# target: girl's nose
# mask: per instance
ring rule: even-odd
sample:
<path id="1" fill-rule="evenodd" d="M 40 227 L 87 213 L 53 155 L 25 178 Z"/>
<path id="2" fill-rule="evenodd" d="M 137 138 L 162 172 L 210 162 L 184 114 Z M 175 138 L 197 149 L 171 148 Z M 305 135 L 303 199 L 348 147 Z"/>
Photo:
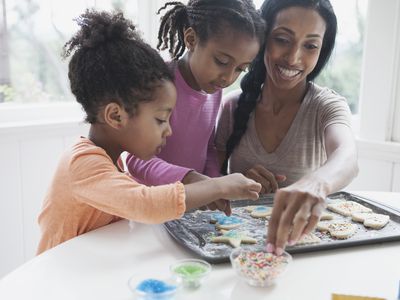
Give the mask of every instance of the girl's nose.
<path id="1" fill-rule="evenodd" d="M 172 134 L 172 129 L 170 124 L 168 121 L 168 125 L 164 133 L 164 135 L 165 137 L 173 135 Z"/>

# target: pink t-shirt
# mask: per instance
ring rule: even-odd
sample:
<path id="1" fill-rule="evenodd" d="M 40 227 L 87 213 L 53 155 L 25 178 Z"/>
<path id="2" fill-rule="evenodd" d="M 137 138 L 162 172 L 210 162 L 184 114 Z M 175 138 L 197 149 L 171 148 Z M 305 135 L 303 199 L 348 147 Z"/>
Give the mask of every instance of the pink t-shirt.
<path id="1" fill-rule="evenodd" d="M 134 175 L 135 179 L 147 185 L 158 185 L 172 183 L 181 180 L 189 171 L 193 170 L 211 177 L 216 177 L 220 175 L 217 158 L 217 154 L 214 143 L 215 124 L 222 97 L 222 91 L 220 90 L 213 94 L 208 94 L 202 91 L 193 90 L 184 80 L 176 64 L 172 64 L 175 74 L 175 83 L 177 91 L 177 99 L 176 106 L 171 116 L 170 120 L 172 131 L 172 135 L 168 137 L 166 145 L 158 156 L 148 161 L 144 161 L 137 158 L 130 154 L 127 159 L 127 166 L 130 173 Z"/>

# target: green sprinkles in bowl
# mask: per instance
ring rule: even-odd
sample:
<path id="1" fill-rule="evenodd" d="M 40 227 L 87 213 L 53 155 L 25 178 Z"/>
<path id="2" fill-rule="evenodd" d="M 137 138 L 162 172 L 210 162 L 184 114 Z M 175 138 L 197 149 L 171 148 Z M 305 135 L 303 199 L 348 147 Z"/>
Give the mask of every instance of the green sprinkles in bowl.
<path id="1" fill-rule="evenodd" d="M 209 274 L 211 270 L 211 266 L 206 262 L 202 260 L 194 259 L 185 259 L 180 261 L 179 261 L 171 266 L 171 270 L 174 275 L 178 278 L 178 280 L 182 282 L 185 287 L 192 288 L 196 288 L 200 286 L 203 279 Z"/>

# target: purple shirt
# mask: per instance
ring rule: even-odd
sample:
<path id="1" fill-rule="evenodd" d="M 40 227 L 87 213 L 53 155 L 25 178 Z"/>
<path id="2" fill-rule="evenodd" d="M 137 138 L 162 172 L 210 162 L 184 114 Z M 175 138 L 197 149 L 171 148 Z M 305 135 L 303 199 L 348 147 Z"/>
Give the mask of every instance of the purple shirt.
<path id="1" fill-rule="evenodd" d="M 208 94 L 202 91 L 193 90 L 184 80 L 176 64 L 171 66 L 175 69 L 175 84 L 177 91 L 177 99 L 176 106 L 171 116 L 170 120 L 172 131 L 172 135 L 167 138 L 166 145 L 157 157 L 147 161 L 141 160 L 129 154 L 126 162 L 129 172 L 140 182 L 147 185 L 158 185 L 172 183 L 182 180 L 189 171 L 193 170 L 211 177 L 216 177 L 220 175 L 219 170 L 216 151 L 214 143 L 215 124 L 222 97 L 221 89 L 213 94 Z"/>

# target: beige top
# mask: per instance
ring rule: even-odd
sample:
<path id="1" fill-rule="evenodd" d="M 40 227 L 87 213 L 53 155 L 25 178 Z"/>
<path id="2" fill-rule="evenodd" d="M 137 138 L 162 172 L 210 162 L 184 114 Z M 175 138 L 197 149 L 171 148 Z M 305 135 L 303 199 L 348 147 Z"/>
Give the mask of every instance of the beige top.
<path id="1" fill-rule="evenodd" d="M 351 126 L 351 112 L 345 99 L 330 89 L 311 84 L 309 89 L 286 135 L 274 152 L 270 153 L 266 152 L 259 139 L 256 131 L 253 111 L 250 116 L 247 130 L 231 155 L 228 167 L 228 173 L 237 172 L 245 172 L 256 164 L 260 164 L 273 173 L 286 176 L 287 180 L 279 185 L 283 187 L 291 184 L 323 165 L 327 158 L 325 148 L 324 130 L 331 124 L 340 124 Z M 236 107 L 240 92 L 229 94 L 223 101 L 223 105 L 218 120 L 216 136 L 216 146 L 218 150 L 225 151 L 225 145 L 232 131 L 233 125 L 233 114 Z"/>
<path id="2" fill-rule="evenodd" d="M 42 233 L 38 249 L 38 254 L 76 236 L 103 226 L 124 218 L 145 223 L 160 223 L 181 217 L 185 210 L 185 192 L 183 184 L 179 182 L 172 184 L 154 187 L 149 187 L 139 184 L 127 175 L 119 171 L 105 151 L 85 138 L 81 138 L 78 142 L 62 156 L 56 171 L 51 185 L 45 199 L 42 211 L 39 217 L 39 223 Z"/>

